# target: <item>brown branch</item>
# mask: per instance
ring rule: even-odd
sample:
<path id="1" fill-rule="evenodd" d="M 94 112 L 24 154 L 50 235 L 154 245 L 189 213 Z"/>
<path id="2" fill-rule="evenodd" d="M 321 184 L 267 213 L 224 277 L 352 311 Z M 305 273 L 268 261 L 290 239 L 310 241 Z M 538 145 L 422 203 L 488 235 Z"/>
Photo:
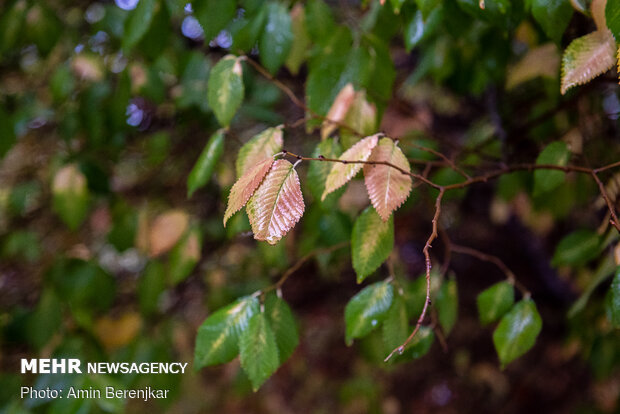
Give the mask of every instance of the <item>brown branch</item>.
<path id="1" fill-rule="evenodd" d="M 316 249 L 310 252 L 302 257 L 282 274 L 282 275 L 278 281 L 272 285 L 266 288 L 261 290 L 263 294 L 273 290 L 279 290 L 291 275 L 301 268 L 302 265 L 310 259 L 320 254 L 329 253 L 340 249 L 349 245 L 351 243 L 347 241 L 346 242 L 342 242 L 335 245 L 323 248 Z"/>
<path id="2" fill-rule="evenodd" d="M 611 201 L 603 184 L 594 170 L 592 169 L 591 174 L 596 183 L 603 198 L 609 210 L 611 217 L 610 222 L 620 233 L 620 222 L 616 214 L 615 209 Z"/>
<path id="3" fill-rule="evenodd" d="M 495 256 L 488 254 L 482 252 L 472 248 L 455 244 L 448 240 L 447 243 L 449 243 L 453 252 L 468 255 L 476 258 L 482 261 L 492 263 L 498 267 L 504 274 L 508 282 L 518 288 L 522 293 L 524 297 L 529 297 L 532 295 L 527 288 L 516 279 L 516 275 L 512 271 L 501 259 Z"/>
<path id="4" fill-rule="evenodd" d="M 425 257 L 426 271 L 426 297 L 423 309 L 418 319 L 415 327 L 413 331 L 403 344 L 393 350 L 384 360 L 386 362 L 396 353 L 402 354 L 405 348 L 411 341 L 419 330 L 425 317 L 431 302 L 430 296 L 431 278 L 430 280 L 432 265 L 430 255 L 430 249 L 432 246 L 432 242 L 438 237 L 438 223 L 441 212 L 441 203 L 446 188 L 439 186 L 439 193 L 435 201 L 435 213 L 432 220 L 432 230 L 431 234 L 427 240 L 423 249 L 423 253 Z"/>
<path id="5" fill-rule="evenodd" d="M 417 149 L 430 153 L 441 158 L 449 167 L 462 176 L 467 179 L 472 178 L 468 174 L 456 165 L 453 160 L 452 160 L 442 153 L 438 151 L 428 147 L 423 146 L 413 143 L 407 143 L 406 145 L 410 146 Z"/>

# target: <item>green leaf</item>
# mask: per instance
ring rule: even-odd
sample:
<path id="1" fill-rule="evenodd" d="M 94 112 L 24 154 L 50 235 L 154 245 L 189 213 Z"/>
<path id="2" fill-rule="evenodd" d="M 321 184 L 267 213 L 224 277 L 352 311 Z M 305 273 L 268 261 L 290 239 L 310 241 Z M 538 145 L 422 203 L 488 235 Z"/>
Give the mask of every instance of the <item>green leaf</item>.
<path id="1" fill-rule="evenodd" d="M 601 283 L 605 281 L 610 276 L 613 274 L 616 267 L 614 259 L 611 255 L 605 255 L 597 267 L 594 273 L 591 277 L 585 289 L 579 298 L 571 307 L 568 312 L 568 317 L 573 317 L 584 309 L 591 295 Z"/>
<path id="2" fill-rule="evenodd" d="M 542 327 L 542 322 L 534 302 L 530 299 L 524 299 L 516 304 L 501 320 L 493 335 L 493 341 L 503 369 L 506 365 L 532 348 Z"/>
<path id="3" fill-rule="evenodd" d="M 293 43 L 293 34 L 291 31 L 291 19 L 286 7 L 280 3 L 272 2 L 267 5 L 267 21 L 259 41 L 259 54 L 261 62 L 270 73 L 274 74 L 282 65 L 288 56 L 290 50 Z"/>
<path id="4" fill-rule="evenodd" d="M 298 331 L 292 311 L 286 302 L 275 294 L 269 294 L 265 300 L 265 311 L 269 324 L 272 328 L 279 353 L 279 357 L 280 363 L 284 363 L 291 355 L 299 343 Z"/>
<path id="5" fill-rule="evenodd" d="M 565 176 L 564 171 L 540 169 L 534 172 L 534 196 L 540 195 L 556 188 L 564 182 Z M 566 144 L 561 141 L 557 141 L 550 144 L 541 152 L 536 161 L 537 164 L 542 164 L 564 166 L 569 162 L 570 152 Z"/>
<path id="6" fill-rule="evenodd" d="M 403 360 L 410 360 L 419 358 L 428 353 L 435 337 L 433 330 L 427 326 L 422 326 L 411 341 L 404 350 L 402 355 L 397 356 L 395 362 Z"/>
<path id="7" fill-rule="evenodd" d="M 307 179 L 308 187 L 316 202 L 320 203 L 323 207 L 327 209 L 336 207 L 336 202 L 347 188 L 343 187 L 329 194 L 326 199 L 321 201 L 321 197 L 325 189 L 325 183 L 334 163 L 324 162 L 311 162 L 308 168 Z M 342 152 L 341 147 L 336 138 L 327 138 L 319 143 L 313 152 L 311 156 L 315 158 L 322 156 L 326 158 L 338 158 Z"/>
<path id="8" fill-rule="evenodd" d="M 62 323 L 62 303 L 52 289 L 47 289 L 42 292 L 36 308 L 34 312 L 29 317 L 27 321 L 26 331 L 28 342 L 33 346 L 38 349 L 44 346 L 51 339 L 53 335 L 59 331 Z"/>
<path id="9" fill-rule="evenodd" d="M 86 178 L 83 173 L 79 170 L 75 164 L 70 164 L 60 169 L 54 177 L 52 184 L 52 192 L 53 196 L 52 203 L 52 208 L 65 224 L 72 230 L 76 230 L 82 223 L 87 215 L 90 202 L 90 196 Z"/>
<path id="10" fill-rule="evenodd" d="M 136 8 L 130 12 L 125 24 L 125 30 L 122 39 L 122 49 L 126 52 L 130 51 L 142 38 L 147 32 L 153 19 L 156 7 L 160 7 L 162 5 L 157 4 L 156 0 L 140 0 Z"/>
<path id="11" fill-rule="evenodd" d="M 480 293 L 477 298 L 477 306 L 480 320 L 482 325 L 486 325 L 497 320 L 505 314 L 512 306 L 514 302 L 514 287 L 509 283 L 504 281 L 495 284 Z"/>
<path id="12" fill-rule="evenodd" d="M 394 241 L 394 227 L 392 215 L 385 223 L 372 207 L 367 207 L 359 216 L 355 222 L 352 233 L 351 241 L 352 247 L 352 261 L 354 269 L 357 275 L 357 282 L 360 283 L 369 275 L 375 271 L 387 258 L 393 249 Z"/>
<path id="13" fill-rule="evenodd" d="M 611 31 L 617 42 L 620 41 L 620 2 L 612 0 L 608 0 L 606 3 L 605 12 L 605 17 L 607 26 Z"/>
<path id="14" fill-rule="evenodd" d="M 323 44 L 327 43 L 333 34 L 336 27 L 330 7 L 325 4 L 323 0 L 311 0 L 307 2 L 306 9 L 306 18 L 308 33 L 313 41 Z"/>
<path id="15" fill-rule="evenodd" d="M 192 227 L 181 241 L 173 249 L 170 253 L 169 265 L 168 269 L 169 279 L 172 285 L 177 285 L 189 276 L 201 257 L 201 242 L 202 236 L 198 227 Z"/>
<path id="16" fill-rule="evenodd" d="M 166 288 L 166 273 L 164 265 L 158 261 L 152 260 L 147 265 L 138 283 L 138 300 L 141 312 L 146 315 L 149 315 L 153 313 L 157 310 L 160 297 Z"/>
<path id="17" fill-rule="evenodd" d="M 196 163 L 189 174 L 187 183 L 188 187 L 188 199 L 198 189 L 206 185 L 211 177 L 215 167 L 224 150 L 224 130 L 220 129 L 213 134 L 210 138 L 199 157 Z"/>
<path id="18" fill-rule="evenodd" d="M 193 0 L 192 4 L 195 16 L 203 29 L 205 41 L 208 42 L 214 38 L 220 31 L 224 29 L 235 16 L 236 10 L 236 0 Z"/>
<path id="19" fill-rule="evenodd" d="M 577 230 L 563 238 L 558 244 L 552 260 L 552 265 L 556 267 L 559 266 L 578 266 L 586 263 L 594 258 L 599 254 L 600 246 L 600 237 L 594 232 L 590 230 Z"/>
<path id="20" fill-rule="evenodd" d="M 283 142 L 283 138 L 282 125 L 276 127 L 268 128 L 253 137 L 241 147 L 238 153 L 235 165 L 237 177 L 241 177 L 248 171 L 264 160 L 271 158 L 277 153 L 282 150 Z"/>
<path id="21" fill-rule="evenodd" d="M 427 19 L 431 13 L 432 12 L 438 7 L 439 7 L 441 3 L 440 0 L 416 0 L 416 5 L 417 3 L 418 8 L 421 12 L 424 19 Z"/>
<path id="22" fill-rule="evenodd" d="M 307 31 L 305 13 L 302 3 L 297 3 L 291 11 L 292 34 L 293 38 L 291 49 L 285 62 L 286 66 L 292 74 L 297 75 L 301 66 L 307 58 L 311 43 L 311 41 Z"/>
<path id="23" fill-rule="evenodd" d="M 247 328 L 242 332 L 239 343 L 241 365 L 251 381 L 254 392 L 276 371 L 280 364 L 277 345 L 274 333 L 270 326 L 265 313 L 259 312 L 251 317 Z"/>
<path id="24" fill-rule="evenodd" d="M 458 314 L 458 299 L 457 284 L 455 279 L 451 278 L 451 279 L 444 281 L 440 287 L 434 302 L 437 309 L 440 324 L 445 334 L 448 335 L 456 322 Z"/>
<path id="25" fill-rule="evenodd" d="M 196 341 L 194 364 L 197 369 L 207 366 L 229 362 L 239 353 L 239 338 L 242 332 L 247 331 L 249 322 L 253 315 L 259 313 L 259 304 L 258 299 L 254 297 L 246 296 L 231 304 L 220 309 L 208 317 L 199 328 Z"/>
<path id="26" fill-rule="evenodd" d="M 534 18 L 539 23 L 546 35 L 558 44 L 564 32 L 565 31 L 572 16 L 573 10 L 569 0 L 531 0 L 531 7 Z"/>
<path id="27" fill-rule="evenodd" d="M 607 294 L 605 306 L 607 316 L 612 325 L 616 328 L 620 328 L 620 268 L 618 268 L 611 284 L 611 286 Z"/>
<path id="28" fill-rule="evenodd" d="M 208 82 L 208 101 L 209 105 L 213 110 L 218 121 L 223 127 L 228 127 L 233 117 L 243 101 L 244 95 L 244 87 L 242 79 L 242 67 L 239 59 L 232 55 L 227 55 L 218 62 L 213 68 L 210 74 Z"/>
<path id="29" fill-rule="evenodd" d="M 388 311 L 382 326 L 383 330 L 383 339 L 385 346 L 385 351 L 390 352 L 402 344 L 408 337 L 410 328 L 407 314 L 407 310 L 405 302 L 401 296 L 397 295 L 394 299 L 392 305 Z"/>
<path id="30" fill-rule="evenodd" d="M 365 336 L 378 326 L 384 319 L 392 303 L 393 297 L 393 289 L 392 285 L 386 282 L 378 282 L 366 287 L 352 298 L 345 307 L 346 341 L 348 345 L 352 344 L 353 339 Z"/>

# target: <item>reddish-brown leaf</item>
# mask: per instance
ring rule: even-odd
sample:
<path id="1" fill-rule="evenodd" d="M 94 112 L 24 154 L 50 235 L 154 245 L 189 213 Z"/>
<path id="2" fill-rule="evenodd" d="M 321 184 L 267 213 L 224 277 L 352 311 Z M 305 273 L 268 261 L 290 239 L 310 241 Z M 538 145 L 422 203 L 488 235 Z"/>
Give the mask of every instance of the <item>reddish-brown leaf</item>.
<path id="1" fill-rule="evenodd" d="M 271 244 L 277 243 L 299 220 L 303 214 L 305 206 L 302 195 L 298 176 L 292 164 L 285 160 L 277 160 L 265 178 L 248 203 L 246 208 L 255 239 L 264 240 Z"/>
<path id="2" fill-rule="evenodd" d="M 396 169 L 386 165 L 374 165 L 366 164 L 364 167 L 365 184 L 372 204 L 383 221 L 387 221 L 393 211 L 401 205 L 407 198 L 412 188 L 412 180 L 410 176 L 402 173 Z M 406 171 L 410 171 L 410 166 L 408 161 L 398 146 L 389 138 L 382 138 L 372 152 L 369 161 L 378 162 L 387 162 L 396 166 Z"/>
<path id="3" fill-rule="evenodd" d="M 376 134 L 362 139 L 342 154 L 338 160 L 349 161 L 349 163 L 336 163 L 331 170 L 326 180 L 325 189 L 322 196 L 323 201 L 328 194 L 334 191 L 342 186 L 352 179 L 359 171 L 363 165 L 361 162 L 368 160 L 374 147 L 378 144 L 378 134 Z"/>
<path id="4" fill-rule="evenodd" d="M 352 84 L 348 83 L 340 90 L 335 99 L 327 114 L 326 119 L 323 123 L 321 129 L 321 135 L 322 139 L 327 138 L 338 126 L 338 124 L 344 120 L 355 98 L 355 92 Z"/>
<path id="5" fill-rule="evenodd" d="M 229 218 L 243 207 L 254 193 L 261 183 L 274 163 L 273 158 L 268 158 L 248 170 L 233 186 L 229 195 L 228 202 L 223 221 L 224 227 Z"/>
<path id="6" fill-rule="evenodd" d="M 236 162 L 236 167 L 237 177 L 241 177 L 249 170 L 259 163 L 269 158 L 273 158 L 274 155 L 282 150 L 283 140 L 282 125 L 269 128 L 256 135 L 243 145 L 239 151 Z"/>
<path id="7" fill-rule="evenodd" d="M 189 222 L 189 216 L 184 211 L 178 210 L 171 210 L 156 217 L 151 226 L 149 232 L 149 254 L 153 257 L 158 256 L 168 251 L 178 242 L 188 226 Z"/>
<path id="8" fill-rule="evenodd" d="M 616 61 L 616 45 L 612 32 L 606 29 L 604 30 L 598 30 L 573 40 L 565 50 L 562 60 L 562 70 L 561 93 L 565 94 L 567 90 L 574 86 L 583 84 L 588 82 L 597 76 L 607 71 L 613 67 Z"/>

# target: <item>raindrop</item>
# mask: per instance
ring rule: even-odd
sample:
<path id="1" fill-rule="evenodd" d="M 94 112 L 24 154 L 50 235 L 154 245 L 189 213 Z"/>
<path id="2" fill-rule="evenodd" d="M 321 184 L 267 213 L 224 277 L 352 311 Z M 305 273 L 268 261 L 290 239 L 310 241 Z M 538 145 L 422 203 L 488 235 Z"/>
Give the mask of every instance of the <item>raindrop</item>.
<path id="1" fill-rule="evenodd" d="M 88 7 L 85 13 L 85 17 L 86 21 L 92 24 L 97 22 L 103 19 L 105 15 L 105 9 L 101 3 L 94 3 Z"/>
<path id="2" fill-rule="evenodd" d="M 84 47 L 84 45 L 80 43 L 81 44 L 76 45 L 74 49 L 74 52 L 77 54 L 81 53 L 83 51 Z"/>
<path id="3" fill-rule="evenodd" d="M 139 1 L 140 0 L 115 0 L 116 5 L 120 8 L 124 10 L 131 10 L 135 9 Z"/>
<path id="4" fill-rule="evenodd" d="M 193 13 L 193 8 L 191 3 L 187 3 L 184 7 L 184 11 L 187 13 Z"/>
<path id="5" fill-rule="evenodd" d="M 186 16 L 183 21 L 181 29 L 184 36 L 194 40 L 199 40 L 203 38 L 204 32 L 201 26 L 196 18 L 192 16 Z"/>
<path id="6" fill-rule="evenodd" d="M 103 55 L 105 46 L 109 39 L 109 37 L 107 33 L 103 31 L 99 31 L 89 39 L 89 44 L 92 51 L 101 55 Z"/>
<path id="7" fill-rule="evenodd" d="M 20 65 L 24 71 L 25 70 L 34 65 L 38 62 L 39 59 L 37 47 L 33 45 L 31 45 L 26 47 L 22 50 L 22 54 L 20 62 Z"/>
<path id="8" fill-rule="evenodd" d="M 403 348 L 402 346 L 398 348 L 398 354 L 401 355 L 404 353 L 404 346 Z"/>
<path id="9" fill-rule="evenodd" d="M 114 56 L 111 62 L 110 66 L 110 70 L 114 73 L 119 73 L 123 71 L 127 65 L 127 60 L 124 55 L 120 52 L 115 55 Z"/>
<path id="10" fill-rule="evenodd" d="M 379 322 L 375 319 L 373 319 L 372 321 L 371 319 L 371 324 L 373 327 L 377 325 L 378 323 Z"/>
<path id="11" fill-rule="evenodd" d="M 217 45 L 218 46 L 225 49 L 230 48 L 232 45 L 232 38 L 231 33 L 225 30 L 223 30 L 215 37 L 214 41 Z"/>

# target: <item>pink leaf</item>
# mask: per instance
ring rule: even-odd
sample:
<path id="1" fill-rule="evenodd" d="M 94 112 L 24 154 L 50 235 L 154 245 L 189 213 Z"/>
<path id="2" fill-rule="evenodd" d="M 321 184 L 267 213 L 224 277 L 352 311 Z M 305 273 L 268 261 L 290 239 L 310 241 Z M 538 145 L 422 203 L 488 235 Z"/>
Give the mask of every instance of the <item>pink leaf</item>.
<path id="1" fill-rule="evenodd" d="M 410 176 L 404 174 L 396 169 L 386 165 L 374 165 L 366 164 L 364 168 L 365 184 L 372 204 L 383 221 L 387 221 L 393 211 L 401 205 L 407 198 L 412 188 L 412 180 Z M 408 161 L 398 146 L 389 138 L 382 138 L 370 156 L 369 161 L 383 162 L 387 162 L 401 168 L 406 171 L 410 171 L 410 166 Z"/>
<path id="2" fill-rule="evenodd" d="M 321 138 L 324 139 L 328 137 L 338 126 L 345 118 L 355 98 L 355 92 L 351 83 L 347 83 L 339 92 L 336 97 L 326 116 L 327 119 L 323 122 L 321 129 Z"/>
<path id="3" fill-rule="evenodd" d="M 229 218 L 243 207 L 254 193 L 267 174 L 274 162 L 273 158 L 268 158 L 248 170 L 233 186 L 229 194 L 228 203 L 223 222 L 225 227 Z"/>
<path id="4" fill-rule="evenodd" d="M 359 171 L 363 165 L 360 161 L 366 161 L 370 156 L 373 149 L 377 144 L 379 133 L 362 139 L 342 154 L 338 160 L 348 161 L 353 163 L 335 163 L 326 180 L 325 189 L 322 196 L 323 201 L 328 194 L 334 191 L 342 186 L 352 179 Z"/>
<path id="5" fill-rule="evenodd" d="M 277 160 L 258 189 L 251 198 L 246 208 L 255 239 L 264 240 L 271 244 L 277 243 L 299 220 L 303 214 L 305 207 L 297 173 L 290 162 L 285 160 Z"/>

